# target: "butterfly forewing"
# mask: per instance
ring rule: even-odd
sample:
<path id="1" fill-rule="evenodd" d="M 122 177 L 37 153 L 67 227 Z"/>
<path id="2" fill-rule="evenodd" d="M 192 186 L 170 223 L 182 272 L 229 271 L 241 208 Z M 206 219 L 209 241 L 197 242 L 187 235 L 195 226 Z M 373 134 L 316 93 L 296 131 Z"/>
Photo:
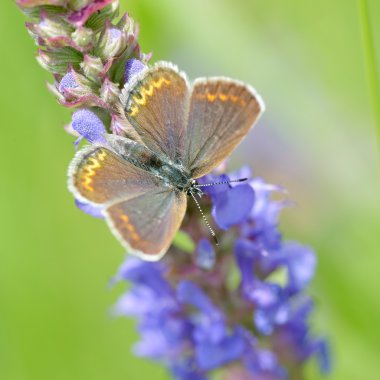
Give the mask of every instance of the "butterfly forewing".
<path id="1" fill-rule="evenodd" d="M 149 192 L 132 198 L 128 200 L 117 202 L 108 207 L 106 211 L 106 216 L 113 232 L 130 252 L 143 258 L 149 260 L 156 260 L 162 256 L 168 249 L 176 233 L 180 226 L 186 210 L 186 196 L 183 192 L 179 192 L 175 190 L 169 191 L 162 191 L 158 190 Z"/>
<path id="2" fill-rule="evenodd" d="M 211 78 L 209 79 L 198 79 L 194 84 L 190 102 L 187 130 L 186 144 L 186 153 L 183 164 L 191 170 L 192 178 L 197 178 L 209 173 L 223 161 L 243 139 L 260 115 L 264 108 L 263 104 L 259 96 L 255 94 L 254 90 L 243 84 L 229 79 L 219 78 Z"/>
<path id="3" fill-rule="evenodd" d="M 189 95 L 189 86 L 186 78 L 183 74 L 179 73 L 175 66 L 165 63 L 158 63 L 152 68 L 143 72 L 135 77 L 133 81 L 123 90 L 122 101 L 125 112 L 125 116 L 136 130 L 147 147 L 157 153 L 162 154 L 174 161 L 178 161 L 182 158 L 184 154 L 186 134 L 186 118 L 185 116 L 188 105 Z"/>

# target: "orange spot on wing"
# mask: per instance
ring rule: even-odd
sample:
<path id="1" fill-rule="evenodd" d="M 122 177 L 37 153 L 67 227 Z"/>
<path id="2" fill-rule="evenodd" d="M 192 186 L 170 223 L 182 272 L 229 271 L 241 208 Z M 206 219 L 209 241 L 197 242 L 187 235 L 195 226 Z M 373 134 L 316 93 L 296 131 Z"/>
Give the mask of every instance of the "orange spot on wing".
<path id="1" fill-rule="evenodd" d="M 246 106 L 246 102 L 238 96 L 234 95 L 230 95 L 223 93 L 214 93 L 216 94 L 208 93 L 205 94 L 199 93 L 195 96 L 201 100 L 206 100 L 211 103 L 218 99 L 219 100 L 223 102 L 231 101 L 231 102 L 235 103 L 239 102 L 242 106 Z"/>
<path id="2" fill-rule="evenodd" d="M 99 161 L 104 161 L 107 154 L 104 150 L 100 150 L 96 156 L 97 157 L 89 157 L 87 161 L 87 163 L 83 168 L 84 173 L 82 181 L 83 186 L 89 191 L 93 193 L 94 189 L 92 185 L 94 176 L 96 175 L 96 170 L 100 168 L 102 166 Z"/>
<path id="3" fill-rule="evenodd" d="M 133 96 L 131 105 L 128 111 L 128 114 L 133 117 L 136 116 L 140 109 L 139 105 L 140 106 L 145 106 L 148 98 L 153 96 L 155 89 L 160 89 L 164 85 L 168 85 L 172 82 L 170 80 L 164 77 L 160 77 L 156 80 L 151 80 L 146 88 L 143 84 L 139 90 L 139 93 Z"/>
<path id="4" fill-rule="evenodd" d="M 129 217 L 126 215 L 120 215 L 120 219 L 122 220 L 124 228 L 125 228 L 128 230 L 129 234 L 128 234 L 131 239 L 136 241 L 139 240 L 139 236 L 135 230 L 135 228 L 129 221 Z"/>
<path id="5" fill-rule="evenodd" d="M 210 102 L 214 102 L 216 98 L 216 95 L 210 94 L 208 92 L 207 96 L 207 100 Z"/>

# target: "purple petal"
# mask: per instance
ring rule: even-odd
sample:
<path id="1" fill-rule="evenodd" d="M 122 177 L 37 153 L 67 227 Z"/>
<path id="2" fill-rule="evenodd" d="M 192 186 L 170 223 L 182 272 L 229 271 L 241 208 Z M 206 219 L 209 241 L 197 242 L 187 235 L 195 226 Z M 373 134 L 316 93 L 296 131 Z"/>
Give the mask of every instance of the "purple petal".
<path id="1" fill-rule="evenodd" d="M 72 128 L 85 138 L 92 144 L 107 144 L 102 134 L 107 133 L 103 123 L 97 115 L 91 111 L 87 109 L 81 109 L 73 113 L 72 118 Z"/>
<path id="2" fill-rule="evenodd" d="M 264 335 L 269 335 L 272 333 L 276 326 L 285 324 L 288 321 L 290 313 L 289 306 L 284 302 L 270 308 L 265 308 L 256 310 L 254 317 L 255 326 L 260 333 Z"/>
<path id="3" fill-rule="evenodd" d="M 286 242 L 279 252 L 274 256 L 270 258 L 270 259 L 275 266 L 282 265 L 286 266 L 288 270 L 288 280 L 287 289 L 291 295 L 303 290 L 309 283 L 313 277 L 315 272 L 317 261 L 313 250 L 308 247 L 295 242 Z"/>
<path id="4" fill-rule="evenodd" d="M 141 336 L 141 340 L 135 345 L 133 350 L 136 356 L 144 357 L 148 357 L 154 359 L 159 360 L 166 356 L 170 348 L 166 339 L 165 334 L 161 331 L 157 329 L 152 329 L 150 330 L 145 330 Z"/>
<path id="5" fill-rule="evenodd" d="M 292 292 L 298 292 L 305 288 L 309 283 L 313 277 L 315 272 L 316 264 L 316 258 L 314 252 L 310 248 L 297 244 L 292 244 L 287 250 L 289 259 L 288 260 L 289 287 Z"/>
<path id="6" fill-rule="evenodd" d="M 179 361 L 175 361 L 173 366 L 171 368 L 171 372 L 176 380 L 206 380 L 209 378 L 207 378 L 203 375 L 199 373 L 199 371 L 191 360 L 187 359 L 183 359 Z"/>
<path id="7" fill-rule="evenodd" d="M 328 344 L 325 340 L 318 340 L 316 344 L 315 349 L 315 353 L 320 369 L 323 374 L 327 374 L 331 372 L 331 359 L 330 348 Z"/>
<path id="8" fill-rule="evenodd" d="M 201 239 L 198 244 L 197 247 L 195 254 L 195 261 L 197 266 L 203 269 L 207 270 L 211 270 L 213 267 L 215 263 L 215 253 L 214 246 L 206 239 Z"/>
<path id="9" fill-rule="evenodd" d="M 224 316 L 219 309 L 215 307 L 211 301 L 203 291 L 194 283 L 188 280 L 184 280 L 179 283 L 177 289 L 177 297 L 180 302 L 191 305 L 198 309 L 201 312 L 193 314 L 194 326 L 195 324 L 194 335 L 194 339 L 199 342 L 203 341 L 218 342 L 224 338 L 226 330 Z"/>
<path id="10" fill-rule="evenodd" d="M 232 226 L 240 223 L 246 220 L 250 214 L 254 203 L 255 195 L 251 185 L 238 185 L 240 186 L 231 187 L 226 191 L 216 195 L 212 198 L 214 199 L 212 214 L 216 222 L 220 228 L 227 229 Z"/>
<path id="11" fill-rule="evenodd" d="M 196 346 L 196 358 L 198 365 L 201 370 L 209 371 L 227 364 L 240 358 L 246 349 L 246 343 L 243 337 L 236 333 L 231 336 L 226 337 L 220 343 L 202 342 Z"/>
<path id="12" fill-rule="evenodd" d="M 268 350 L 260 349 L 262 350 L 253 350 L 247 355 L 244 361 L 247 369 L 253 374 L 254 374 L 254 378 L 260 379 L 275 380 L 286 379 L 288 378 L 286 370 L 280 366 L 277 356 L 272 352 Z"/>
<path id="13" fill-rule="evenodd" d="M 199 184 L 207 184 L 211 185 L 212 186 L 208 186 L 202 187 L 202 191 L 206 193 L 208 195 L 212 197 L 225 192 L 228 191 L 229 187 L 230 187 L 228 183 L 221 183 L 224 182 L 229 181 L 229 177 L 225 174 L 216 176 L 216 175 L 209 174 L 197 180 Z M 212 185 L 210 184 L 215 184 L 213 183 L 217 183 L 219 184 Z"/>
<path id="14" fill-rule="evenodd" d="M 70 72 L 69 72 L 64 75 L 59 84 L 58 87 L 59 92 L 64 95 L 65 90 L 67 89 L 79 87 L 75 80 L 74 75 Z"/>
<path id="15" fill-rule="evenodd" d="M 247 164 L 239 169 L 231 173 L 229 173 L 229 178 L 232 180 L 236 180 L 246 178 L 248 179 L 252 177 L 252 171 L 251 169 Z M 237 186 L 239 186 L 239 183 L 236 183 L 232 182 L 231 185 L 232 187 Z"/>
<path id="16" fill-rule="evenodd" d="M 156 295 L 150 288 L 141 286 L 142 287 L 137 287 L 122 295 L 119 299 L 117 303 L 114 308 L 114 313 L 118 315 L 126 315 L 130 316 L 143 317 L 148 314 L 151 310 L 157 299 Z"/>
<path id="17" fill-rule="evenodd" d="M 114 39 L 118 39 L 120 38 L 122 33 L 121 32 L 119 29 L 113 27 L 109 29 L 110 33 L 111 39 L 116 40 Z"/>
<path id="18" fill-rule="evenodd" d="M 125 65 L 125 82 L 128 83 L 134 75 L 135 75 L 142 71 L 145 67 L 145 65 L 139 60 L 135 58 L 132 58 L 127 61 Z"/>
<path id="19" fill-rule="evenodd" d="M 177 296 L 180 302 L 183 303 L 189 304 L 195 307 L 206 314 L 212 314 L 218 311 L 217 310 L 211 301 L 207 296 L 197 285 L 192 282 L 188 280 L 183 280 L 178 284 L 177 291 Z"/>
<path id="20" fill-rule="evenodd" d="M 136 285 L 149 287 L 154 291 L 157 297 L 169 297 L 171 301 L 174 295 L 171 285 L 166 281 L 163 275 L 164 267 L 159 263 L 147 262 L 137 258 L 128 257 L 128 258 L 119 269 L 118 277 L 131 282 Z"/>
<path id="21" fill-rule="evenodd" d="M 257 306 L 261 308 L 268 308 L 278 303 L 281 298 L 281 293 L 282 295 L 281 289 L 278 285 L 274 284 L 267 283 L 259 281 L 255 281 L 255 283 L 250 288 L 246 288 L 244 293 L 250 300 L 252 302 Z"/>
<path id="22" fill-rule="evenodd" d="M 76 206 L 81 210 L 86 213 L 94 217 L 99 218 L 104 218 L 104 216 L 102 212 L 103 211 L 103 207 L 101 206 L 97 206 L 87 203 L 82 202 L 76 199 L 75 202 Z"/>

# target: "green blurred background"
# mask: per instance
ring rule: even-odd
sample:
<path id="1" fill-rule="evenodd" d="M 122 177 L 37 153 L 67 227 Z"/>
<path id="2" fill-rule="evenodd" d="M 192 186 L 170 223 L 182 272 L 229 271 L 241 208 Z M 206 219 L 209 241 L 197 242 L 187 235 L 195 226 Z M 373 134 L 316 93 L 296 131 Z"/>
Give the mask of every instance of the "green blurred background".
<path id="1" fill-rule="evenodd" d="M 334 367 L 331 379 L 341 380 L 378 378 L 380 369 L 380 302 L 379 291 L 380 245 L 379 158 L 369 99 L 361 28 L 357 0 L 259 0 L 255 1 L 239 0 L 129 0 L 121 2 L 123 11 L 129 11 L 140 24 L 142 51 L 153 51 L 155 59 L 173 60 L 193 78 L 203 75 L 226 75 L 249 82 L 262 94 L 267 106 L 266 115 L 233 156 L 233 166 L 250 162 L 256 174 L 288 188 L 290 198 L 296 202 L 296 207 L 286 210 L 282 218 L 282 227 L 286 237 L 299 240 L 316 248 L 320 267 L 310 290 L 318 303 L 313 322 L 315 330 L 326 334 L 331 341 Z M 66 168 L 73 154 L 72 138 L 61 127 L 70 120 L 70 112 L 59 105 L 45 87 L 45 81 L 51 77 L 40 68 L 34 58 L 36 48 L 24 27 L 24 17 L 11 0 L 0 3 L 1 76 L 0 99 L 1 114 L 0 207 L 0 380 L 85 379 L 167 379 L 166 373 L 160 367 L 134 357 L 129 349 L 136 336 L 133 321 L 110 318 L 108 310 L 124 287 L 109 288 L 108 283 L 123 259 L 123 251 L 102 222 L 92 218 L 76 209 L 66 187 Z M 370 6 L 374 36 L 380 36 L 380 2 L 372 0 Z M 310 364 L 307 379 L 320 379 L 315 364 Z M 380 54 L 380 40 L 375 40 L 376 51 Z"/>

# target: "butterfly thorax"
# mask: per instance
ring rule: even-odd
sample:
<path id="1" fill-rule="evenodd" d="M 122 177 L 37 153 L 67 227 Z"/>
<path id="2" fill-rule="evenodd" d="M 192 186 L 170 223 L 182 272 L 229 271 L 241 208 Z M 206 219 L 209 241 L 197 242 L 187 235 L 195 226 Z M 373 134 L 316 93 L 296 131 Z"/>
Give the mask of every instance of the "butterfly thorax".
<path id="1" fill-rule="evenodd" d="M 162 161 L 162 165 L 158 168 L 157 172 L 165 181 L 169 186 L 173 186 L 181 191 L 187 192 L 190 187 L 191 187 L 192 183 L 192 179 L 190 173 L 184 169 L 181 165 L 169 162 Z"/>

